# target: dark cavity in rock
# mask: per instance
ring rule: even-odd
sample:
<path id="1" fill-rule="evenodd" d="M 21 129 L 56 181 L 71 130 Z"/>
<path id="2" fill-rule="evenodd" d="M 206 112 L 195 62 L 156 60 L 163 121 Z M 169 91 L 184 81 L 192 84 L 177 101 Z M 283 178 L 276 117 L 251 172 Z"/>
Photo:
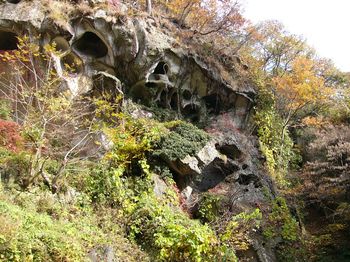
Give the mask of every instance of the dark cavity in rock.
<path id="1" fill-rule="evenodd" d="M 253 174 L 240 174 L 238 179 L 237 182 L 241 185 L 248 185 L 252 183 L 253 183 L 256 188 L 258 188 L 262 186 L 260 179 L 255 175 Z"/>
<path id="2" fill-rule="evenodd" d="M 8 3 L 15 4 L 17 4 L 22 1 L 20 0 L 7 0 Z"/>
<path id="3" fill-rule="evenodd" d="M 12 32 L 8 31 L 0 31 L 0 50 L 6 51 L 10 50 L 14 50 L 18 49 L 17 44 L 18 46 L 18 39 L 16 34 Z"/>
<path id="4" fill-rule="evenodd" d="M 220 107 L 221 103 L 220 98 L 217 94 L 213 94 L 203 97 L 203 98 L 207 107 L 210 112 L 211 113 L 215 113 L 215 114 L 219 113 L 221 109 Z"/>
<path id="5" fill-rule="evenodd" d="M 107 55 L 108 53 L 108 49 L 106 45 L 95 33 L 91 32 L 85 32 L 82 37 L 79 38 L 73 45 L 74 50 L 83 55 L 88 56 L 95 58 L 101 58 Z"/>
<path id="6" fill-rule="evenodd" d="M 168 73 L 169 67 L 165 62 L 159 62 L 155 69 L 154 70 L 153 74 L 161 74 L 166 75 Z"/>
<path id="7" fill-rule="evenodd" d="M 232 162 L 230 161 L 225 161 L 221 159 L 217 158 L 216 157 L 203 171 L 201 180 L 197 185 L 199 191 L 203 192 L 215 187 L 216 186 L 220 183 L 225 180 L 226 177 L 230 175 L 239 170 L 239 167 Z"/>
<path id="8" fill-rule="evenodd" d="M 221 153 L 226 155 L 229 158 L 234 160 L 240 158 L 242 154 L 242 153 L 238 148 L 236 145 L 232 144 L 225 144 L 221 145 L 217 144 L 215 146 L 217 150 Z"/>

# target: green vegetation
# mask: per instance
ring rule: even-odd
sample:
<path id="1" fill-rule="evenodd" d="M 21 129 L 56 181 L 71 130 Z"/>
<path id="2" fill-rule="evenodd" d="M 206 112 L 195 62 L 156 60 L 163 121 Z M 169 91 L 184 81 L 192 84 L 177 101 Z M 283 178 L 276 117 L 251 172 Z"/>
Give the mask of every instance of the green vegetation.
<path id="1" fill-rule="evenodd" d="M 155 156 L 159 156 L 164 159 L 168 161 L 173 161 L 177 159 L 181 159 L 188 155 L 194 155 L 208 142 L 210 138 L 208 134 L 189 123 L 181 122 L 171 122 L 167 125 L 171 131 L 161 137 L 159 142 L 157 143 L 156 148 L 153 153 Z"/>
<path id="2" fill-rule="evenodd" d="M 258 102 L 256 108 L 255 121 L 258 127 L 257 132 L 259 139 L 261 151 L 266 158 L 266 164 L 270 174 L 279 184 L 281 186 L 288 184 L 286 177 L 290 169 L 297 163 L 301 161 L 300 156 L 294 147 L 294 144 L 287 129 L 282 133 L 286 126 L 284 126 L 282 119 L 276 110 L 275 105 L 275 101 L 273 93 L 263 89 L 259 92 Z"/>
<path id="3" fill-rule="evenodd" d="M 350 205 L 348 195 L 350 188 L 349 170 L 350 164 L 350 84 L 349 75 L 338 71 L 330 61 L 319 58 L 303 39 L 286 31 L 281 24 L 269 21 L 256 26 L 249 25 L 242 16 L 239 5 L 233 1 L 168 0 L 152 2 L 154 8 L 147 13 L 161 12 L 154 19 L 154 26 L 160 25 L 174 34 L 173 46 L 191 50 L 190 59 L 197 59 L 212 69 L 220 85 L 235 86 L 244 82 L 242 86 L 255 85 L 258 92 L 252 124 L 252 134 L 257 135 L 266 168 L 259 175 L 266 171 L 273 179 L 254 184 L 241 178 L 260 167 L 257 152 L 245 152 L 232 165 L 237 165 L 237 176 L 223 170 L 230 159 L 221 166 L 211 167 L 224 176 L 222 185 L 205 192 L 195 192 L 192 199 L 185 199 L 173 179 L 181 180 L 169 166 L 188 155 L 193 156 L 212 139 L 206 132 L 187 122 L 177 120 L 180 110 L 160 109 L 148 100 L 156 119 L 134 117 L 133 112 L 140 108 L 126 102 L 121 89 L 118 94 L 94 93 L 95 97 L 75 97 L 65 88 L 53 62 L 53 56 L 61 54 L 51 45 L 39 47 L 26 36 L 18 39 L 18 49 L 0 53 L 0 64 L 12 69 L 10 73 L 0 75 L 0 261 L 84 261 L 92 253 L 111 248 L 117 261 L 237 261 L 236 253 L 250 252 L 260 238 L 275 250 L 279 261 L 334 261 L 349 260 Z M 108 7 L 106 15 L 123 24 L 129 18 L 115 15 L 119 5 L 118 1 L 110 1 L 96 5 L 82 1 L 76 7 L 68 1 L 52 1 L 49 8 L 44 0 L 49 15 L 57 25 L 68 25 L 70 18 L 93 13 L 97 9 Z M 195 77 L 190 75 L 192 69 L 185 66 L 174 86 L 165 86 L 163 91 L 181 96 L 182 84 L 196 82 Z M 208 88 L 203 88 L 200 97 L 189 91 L 191 99 L 202 99 L 199 104 L 217 104 L 225 100 L 220 95 L 212 100 L 212 76 L 208 73 Z M 143 16 L 139 9 L 145 9 L 141 1 L 122 1 L 129 4 L 129 15 Z M 210 116 L 227 109 L 226 104 L 239 104 L 237 99 L 215 107 Z M 225 128 L 244 136 L 247 130 L 240 130 L 230 122 Z M 68 74 L 76 73 L 75 63 L 63 65 Z M 255 200 L 239 202 L 240 194 L 245 198 L 251 191 Z M 201 116 L 199 125 L 205 126 L 209 116 Z M 266 194 L 266 202 L 260 203 L 259 193 Z M 242 161 L 252 155 L 249 166 Z M 245 190 L 233 192 L 232 185 Z M 185 106 L 175 98 L 176 107 Z M 253 148 L 253 143 L 247 143 L 247 151 Z M 235 110 L 235 117 L 240 117 L 240 110 Z M 152 92 L 156 95 L 160 92 L 155 87 Z M 200 109 L 196 114 L 207 113 Z M 160 177 L 162 186 L 156 184 Z M 152 59 L 159 54 L 151 54 Z M 273 195 L 274 183 L 277 187 Z"/>
<path id="4" fill-rule="evenodd" d="M 141 257 L 148 258 L 135 245 L 123 237 L 123 232 L 118 225 L 107 220 L 111 218 L 107 210 L 104 215 L 106 216 L 104 221 L 94 214 L 88 209 L 84 208 L 79 204 L 82 200 L 82 195 L 79 196 L 76 203 L 62 202 L 62 199 L 58 199 L 49 192 L 38 189 L 32 193 L 12 191 L 1 189 L 0 194 L 0 243 L 1 247 L 0 258 L 1 261 L 82 261 L 86 260 L 89 252 L 100 247 L 109 246 L 115 250 L 115 256 L 128 261 L 136 261 Z"/>
<path id="5" fill-rule="evenodd" d="M 215 195 L 207 193 L 208 194 L 203 194 L 202 198 L 199 203 L 198 214 L 200 219 L 204 222 L 213 222 L 219 216 L 219 212 L 221 209 L 221 205 L 223 200 L 223 196 L 217 195 Z"/>

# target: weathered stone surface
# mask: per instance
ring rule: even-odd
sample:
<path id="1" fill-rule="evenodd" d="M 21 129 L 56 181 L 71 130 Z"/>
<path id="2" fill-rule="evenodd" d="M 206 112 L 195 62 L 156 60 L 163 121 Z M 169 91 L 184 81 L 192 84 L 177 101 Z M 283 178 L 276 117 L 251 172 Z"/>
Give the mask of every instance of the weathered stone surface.
<path id="1" fill-rule="evenodd" d="M 18 3 L 14 4 L 10 3 L 5 3 L 0 6 L 0 19 L 5 21 L 6 20 L 10 21 L 13 23 L 27 23 L 36 28 L 36 29 L 40 29 L 41 26 L 45 18 L 45 13 L 42 7 L 41 1 L 37 0 L 33 0 L 29 5 L 27 1 L 22 1 Z M 1 29 L 1 22 L 0 27 Z"/>
<path id="2" fill-rule="evenodd" d="M 57 26 L 49 19 L 45 17 L 40 1 L 33 1 L 22 1 L 17 4 L 4 3 L 0 5 L 0 50 L 11 50 L 16 48 L 16 37 L 28 34 L 32 36 L 42 36 L 36 41 L 41 45 L 55 42 L 59 54 L 53 55 L 58 74 L 67 82 L 63 88 L 70 90 L 73 98 L 82 94 L 101 95 L 104 91 L 114 95 L 122 93 L 145 106 L 154 106 L 160 109 L 167 109 L 192 122 L 204 126 L 207 132 L 211 134 L 212 140 L 194 155 L 188 155 L 183 159 L 167 162 L 181 191 L 182 196 L 190 207 L 195 206 L 197 199 L 206 191 L 227 195 L 231 204 L 230 209 L 239 211 L 255 208 L 257 203 L 266 201 L 263 191 L 274 193 L 271 181 L 258 167 L 259 153 L 253 139 L 244 132 L 254 100 L 255 92 L 253 87 L 249 82 L 241 80 L 233 68 L 231 74 L 222 75 L 220 69 L 207 63 L 200 57 L 185 48 L 180 48 L 176 39 L 158 28 L 155 18 L 111 18 L 106 11 L 100 9 L 93 11 L 91 15 L 78 16 Z M 113 251 L 108 246 L 93 249 L 89 255 L 92 261 L 114 261 Z M 275 261 L 270 251 L 263 247 L 260 238 L 253 246 L 260 261 Z M 167 185 L 157 176 L 153 176 L 154 193 L 161 198 L 167 190 Z M 136 118 L 154 116 L 146 109 L 136 108 L 129 113 Z M 102 132 L 98 137 L 104 150 L 110 149 L 112 145 Z"/>
<path id="3" fill-rule="evenodd" d="M 97 79 L 94 73 L 104 71 L 118 78 L 125 85 L 127 93 L 134 97 L 135 101 L 150 105 L 155 104 L 160 107 L 176 111 L 192 122 L 204 122 L 207 115 L 214 115 L 220 112 L 234 109 L 236 126 L 244 126 L 251 106 L 253 90 L 251 86 L 239 81 L 238 76 L 233 75 L 229 83 L 220 76 L 219 70 L 207 64 L 199 57 L 184 49 L 174 47 L 176 40 L 159 29 L 154 19 L 127 18 L 120 21 L 108 20 L 108 14 L 97 8 L 91 16 L 78 17 L 61 24 L 61 28 L 56 29 L 45 16 L 40 1 L 22 1 L 18 4 L 5 4 L 0 6 L 0 35 L 10 32 L 20 36 L 28 33 L 37 35 L 42 34 L 42 42 L 56 42 L 58 50 L 62 52 L 58 66 L 65 70 L 66 63 L 74 68 L 74 73 L 66 78 L 67 84 L 73 95 L 104 88 L 108 90 L 113 89 L 113 81 L 106 78 L 103 82 L 103 87 L 95 81 L 93 85 L 81 80 L 86 76 Z"/>

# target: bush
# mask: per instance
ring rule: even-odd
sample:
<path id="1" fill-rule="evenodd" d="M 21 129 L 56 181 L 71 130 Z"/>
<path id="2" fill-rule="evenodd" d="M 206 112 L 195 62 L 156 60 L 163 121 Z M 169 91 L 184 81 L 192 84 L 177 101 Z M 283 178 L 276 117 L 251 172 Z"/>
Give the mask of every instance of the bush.
<path id="1" fill-rule="evenodd" d="M 145 248 L 155 255 L 156 259 L 162 261 L 215 261 L 215 259 L 222 259 L 225 254 L 220 253 L 223 247 L 219 246 L 219 241 L 214 232 L 206 225 L 201 225 L 197 220 L 192 220 L 180 211 L 166 205 L 162 205 L 155 197 L 150 196 L 143 196 L 138 203 L 132 216 L 132 222 L 130 225 L 130 231 L 133 237 Z M 231 257 L 224 261 L 236 261 L 233 250 L 231 251 Z"/>
<path id="2" fill-rule="evenodd" d="M 22 138 L 20 135 L 20 126 L 14 122 L 10 121 L 5 121 L 0 119 L 0 146 L 2 146 L 12 151 L 18 151 L 22 144 L 23 143 Z"/>
<path id="3" fill-rule="evenodd" d="M 223 198 L 222 196 L 210 194 L 209 193 L 203 195 L 199 203 L 198 214 L 201 221 L 206 222 L 211 222 L 215 220 L 219 215 L 219 213 L 221 206 Z"/>
<path id="4" fill-rule="evenodd" d="M 269 239 L 279 237 L 281 237 L 284 241 L 291 242 L 298 240 L 299 232 L 299 227 L 296 219 L 292 216 L 288 207 L 285 198 L 279 197 L 272 201 L 272 207 L 271 211 L 268 215 L 264 229 L 263 236 Z"/>
<path id="5" fill-rule="evenodd" d="M 194 155 L 201 149 L 203 148 L 210 139 L 210 136 L 204 131 L 198 128 L 191 124 L 183 122 L 175 122 L 173 126 L 170 127 L 170 132 L 169 132 L 161 137 L 159 142 L 156 143 L 154 152 L 153 153 L 154 156 L 159 156 L 163 159 L 167 161 L 173 161 L 177 159 L 181 159 L 188 155 Z"/>
<path id="6" fill-rule="evenodd" d="M 91 237 L 92 233 L 88 227 L 80 227 L 71 223 L 54 222 L 49 216 L 27 211 L 4 201 L 0 201 L 0 243 L 1 247 L 0 254 L 0 259 L 7 261 L 28 261 L 32 260 L 37 261 L 83 261 L 88 251 L 92 246 Z M 93 237 L 97 240 L 96 232 Z"/>

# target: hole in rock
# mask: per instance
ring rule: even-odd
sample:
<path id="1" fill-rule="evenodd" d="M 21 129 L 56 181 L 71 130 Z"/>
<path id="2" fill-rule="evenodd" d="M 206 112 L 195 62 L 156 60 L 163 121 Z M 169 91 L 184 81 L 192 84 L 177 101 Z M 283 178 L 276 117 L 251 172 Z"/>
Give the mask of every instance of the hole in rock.
<path id="1" fill-rule="evenodd" d="M 165 108 L 167 107 L 167 102 L 168 96 L 166 95 L 168 95 L 166 91 L 165 90 L 161 92 L 158 102 L 158 106 Z"/>
<path id="2" fill-rule="evenodd" d="M 240 174 L 238 179 L 237 182 L 242 185 L 248 185 L 252 183 L 253 183 L 256 188 L 257 188 L 262 186 L 260 181 L 258 177 L 256 175 L 252 174 L 247 174 L 249 175 L 244 174 Z"/>
<path id="3" fill-rule="evenodd" d="M 192 97 L 192 93 L 188 90 L 184 90 L 182 94 L 183 98 L 187 100 L 190 100 Z"/>
<path id="4" fill-rule="evenodd" d="M 176 110 L 178 107 L 178 93 L 176 92 L 174 93 L 173 94 L 170 101 L 170 105 L 171 109 L 172 109 Z"/>
<path id="5" fill-rule="evenodd" d="M 157 84 L 153 82 L 146 82 L 145 85 L 145 87 L 149 88 L 153 88 L 157 87 Z"/>
<path id="6" fill-rule="evenodd" d="M 190 105 L 185 106 L 182 111 L 183 115 L 188 118 L 192 121 L 194 122 L 199 121 L 199 110 L 198 106 L 197 106 L 193 104 L 188 104 Z"/>
<path id="7" fill-rule="evenodd" d="M 85 32 L 82 37 L 79 38 L 73 45 L 74 49 L 78 51 L 80 53 L 84 55 L 89 56 L 96 58 L 100 58 L 106 56 L 108 53 L 108 49 L 106 45 L 95 33 L 91 32 Z"/>
<path id="8" fill-rule="evenodd" d="M 221 159 L 217 158 L 216 158 L 204 169 L 202 173 L 202 177 L 198 185 L 197 186 L 200 191 L 206 191 L 209 189 L 213 188 L 225 180 L 226 177 L 230 175 L 239 170 L 239 167 L 230 161 L 225 161 Z"/>
<path id="9" fill-rule="evenodd" d="M 0 31 L 0 50 L 8 51 L 9 50 L 13 50 L 17 49 L 18 41 L 17 36 L 15 33 L 7 31 Z"/>
<path id="10" fill-rule="evenodd" d="M 7 0 L 8 3 L 15 4 L 17 4 L 22 1 L 20 0 Z"/>
<path id="11" fill-rule="evenodd" d="M 83 63 L 79 57 L 72 53 L 70 53 L 61 58 L 61 64 L 65 71 L 71 74 L 77 74 L 82 72 L 83 70 Z"/>
<path id="12" fill-rule="evenodd" d="M 221 145 L 217 144 L 215 146 L 218 151 L 223 154 L 224 154 L 231 159 L 237 159 L 241 157 L 242 153 L 238 148 L 236 145 L 232 144 L 225 144 Z"/>
<path id="13" fill-rule="evenodd" d="M 159 62 L 153 72 L 153 74 L 167 74 L 169 69 L 169 66 L 164 62 Z"/>
<path id="14" fill-rule="evenodd" d="M 51 43 L 55 45 L 57 51 L 64 52 L 70 49 L 70 46 L 67 40 L 64 38 L 60 36 L 58 36 L 53 39 Z"/>
<path id="15" fill-rule="evenodd" d="M 203 97 L 203 98 L 208 109 L 213 113 L 219 113 L 221 108 L 220 107 L 221 103 L 220 98 L 217 94 L 214 94 Z"/>
<path id="16" fill-rule="evenodd" d="M 247 164 L 243 164 L 242 167 L 243 170 L 247 169 L 249 166 Z"/>

